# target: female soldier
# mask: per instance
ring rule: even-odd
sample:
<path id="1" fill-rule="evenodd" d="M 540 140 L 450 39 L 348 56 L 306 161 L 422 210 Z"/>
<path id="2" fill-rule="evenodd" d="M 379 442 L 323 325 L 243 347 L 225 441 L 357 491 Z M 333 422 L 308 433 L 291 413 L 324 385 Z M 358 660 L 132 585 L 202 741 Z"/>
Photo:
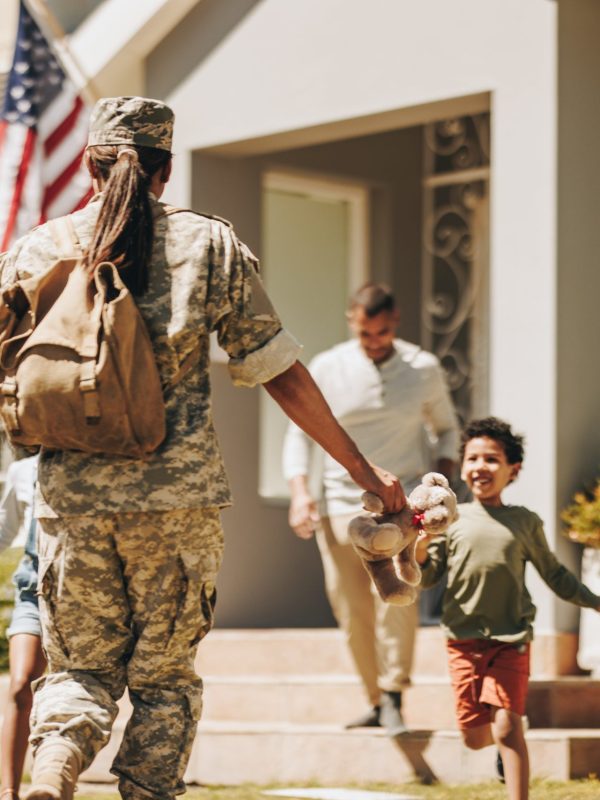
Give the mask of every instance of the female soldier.
<path id="1" fill-rule="evenodd" d="M 215 581 L 223 550 L 219 509 L 231 503 L 229 489 L 212 424 L 208 370 L 208 336 L 213 330 L 230 357 L 230 371 L 236 385 L 263 384 L 285 412 L 347 469 L 359 485 L 380 495 L 391 512 L 405 502 L 398 479 L 370 465 L 336 422 L 314 383 L 298 360 L 299 347 L 283 327 L 262 288 L 255 259 L 225 222 L 188 212 L 166 215 L 159 200 L 171 171 L 172 110 L 158 101 L 136 97 L 100 99 L 92 113 L 86 161 L 98 193 L 84 209 L 70 216 L 90 270 L 101 261 L 113 261 L 134 296 L 149 331 L 163 384 L 167 385 L 187 356 L 199 346 L 199 365 L 167 396 L 167 438 L 148 461 L 88 455 L 73 451 L 42 452 L 39 471 L 38 517 L 42 624 L 49 671 L 36 687 L 32 720 L 34 763 L 29 800 L 71 800 L 76 779 L 108 739 L 117 710 L 116 701 L 128 686 L 133 712 L 113 766 L 123 798 L 164 800 L 184 791 L 183 778 L 201 709 L 201 683 L 193 668 L 196 645 L 212 626 Z M 21 239 L 3 258 L 2 284 L 45 270 L 59 255 L 48 225 L 43 225 Z"/>

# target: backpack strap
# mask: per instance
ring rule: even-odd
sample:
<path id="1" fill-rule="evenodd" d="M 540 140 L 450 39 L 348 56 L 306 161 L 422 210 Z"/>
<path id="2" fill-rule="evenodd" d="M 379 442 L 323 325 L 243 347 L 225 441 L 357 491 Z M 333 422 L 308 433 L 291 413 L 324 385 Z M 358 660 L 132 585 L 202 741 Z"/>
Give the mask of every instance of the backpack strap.
<path id="1" fill-rule="evenodd" d="M 63 216 L 50 221 L 49 224 L 51 234 L 61 257 L 70 257 L 83 255 L 83 249 L 72 220 L 70 216 Z"/>
<path id="2" fill-rule="evenodd" d="M 194 367 L 198 365 L 201 349 L 201 344 L 198 344 L 186 357 L 173 377 L 169 382 L 163 393 L 165 398 L 169 396 L 175 388 L 187 375 Z"/>

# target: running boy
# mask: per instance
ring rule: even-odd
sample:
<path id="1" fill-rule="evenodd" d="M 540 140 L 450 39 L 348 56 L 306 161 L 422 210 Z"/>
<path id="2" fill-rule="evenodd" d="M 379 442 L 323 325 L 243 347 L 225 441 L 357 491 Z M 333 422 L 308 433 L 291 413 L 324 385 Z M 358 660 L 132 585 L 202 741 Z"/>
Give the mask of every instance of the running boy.
<path id="1" fill-rule="evenodd" d="M 503 763 L 509 800 L 525 800 L 528 796 L 529 770 L 528 755 L 521 719 L 524 713 L 528 686 L 530 647 L 535 609 L 525 583 L 525 564 L 530 560 L 543 579 L 558 596 L 575 604 L 600 610 L 600 599 L 559 562 L 548 547 L 541 519 L 526 507 L 503 505 L 501 492 L 518 476 L 523 460 L 523 438 L 513 433 L 509 425 L 495 417 L 470 422 L 463 432 L 461 448 L 462 477 L 475 497 L 472 502 L 460 506 L 460 519 L 450 527 L 446 537 L 424 537 L 418 545 L 417 557 L 423 568 L 423 587 L 433 586 L 448 570 L 448 582 L 443 601 L 442 625 L 447 638 L 447 650 L 458 724 L 466 747 L 477 749 L 496 743 Z"/>

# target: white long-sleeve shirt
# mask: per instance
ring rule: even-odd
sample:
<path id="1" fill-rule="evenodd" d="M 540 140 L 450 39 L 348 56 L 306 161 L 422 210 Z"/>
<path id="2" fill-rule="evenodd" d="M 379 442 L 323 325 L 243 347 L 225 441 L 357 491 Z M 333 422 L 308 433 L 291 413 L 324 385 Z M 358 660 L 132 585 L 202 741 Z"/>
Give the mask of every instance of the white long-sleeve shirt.
<path id="1" fill-rule="evenodd" d="M 394 341 L 395 355 L 378 365 L 367 357 L 357 340 L 353 339 L 338 345 L 316 356 L 309 365 L 309 370 L 340 423 L 368 459 L 398 476 L 408 492 L 431 467 L 425 441 L 425 428 L 437 437 L 436 457 L 457 460 L 459 439 L 457 420 L 442 369 L 436 357 L 413 344 L 400 340 Z M 354 513 L 361 510 L 360 498 L 362 491 L 351 479 L 347 471 L 328 455 L 324 453 L 323 482 L 326 513 L 331 516 Z M 283 471 L 286 479 L 309 474 L 311 455 L 311 441 L 295 424 L 289 424 L 286 434 L 283 452 Z"/>
<path id="2" fill-rule="evenodd" d="M 26 534 L 29 529 L 33 507 L 34 487 L 37 473 L 38 455 L 11 462 L 8 468 L 4 488 L 0 502 L 0 552 L 12 544 L 21 530 Z"/>

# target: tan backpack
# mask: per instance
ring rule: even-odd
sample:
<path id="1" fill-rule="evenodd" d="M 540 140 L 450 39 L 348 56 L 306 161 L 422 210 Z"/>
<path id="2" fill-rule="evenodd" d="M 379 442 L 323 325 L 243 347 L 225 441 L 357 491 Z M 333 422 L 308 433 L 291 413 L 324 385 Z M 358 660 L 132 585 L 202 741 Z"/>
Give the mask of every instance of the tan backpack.
<path id="1" fill-rule="evenodd" d="M 0 302 L 0 413 L 8 438 L 14 445 L 142 458 L 149 456 L 164 440 L 166 434 L 164 396 L 150 338 L 135 302 L 112 263 L 104 262 L 96 267 L 92 277 L 83 267 L 81 246 L 70 217 L 63 217 L 49 223 L 61 256 L 46 272 L 19 281 L 3 290 Z M 188 357 L 171 384 L 171 389 L 194 364 Z"/>

